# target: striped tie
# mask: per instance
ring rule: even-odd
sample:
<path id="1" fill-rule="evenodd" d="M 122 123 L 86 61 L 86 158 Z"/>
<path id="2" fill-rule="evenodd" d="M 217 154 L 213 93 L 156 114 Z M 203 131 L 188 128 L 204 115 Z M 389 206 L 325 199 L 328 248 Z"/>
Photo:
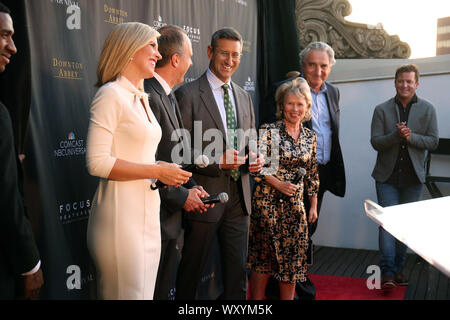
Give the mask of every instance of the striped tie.
<path id="1" fill-rule="evenodd" d="M 236 121 L 233 107 L 230 98 L 228 90 L 229 87 L 228 84 L 224 84 L 222 87 L 224 91 L 224 104 L 226 113 L 227 129 L 228 142 L 228 146 L 236 150 L 237 150 L 236 124 Z M 236 182 L 240 175 L 239 169 L 231 170 L 231 176 Z"/>

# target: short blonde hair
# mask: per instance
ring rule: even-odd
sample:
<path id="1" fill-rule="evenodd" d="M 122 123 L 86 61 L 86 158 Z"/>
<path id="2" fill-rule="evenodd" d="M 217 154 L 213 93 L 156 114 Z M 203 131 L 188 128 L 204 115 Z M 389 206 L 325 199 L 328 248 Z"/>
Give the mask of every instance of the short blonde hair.
<path id="1" fill-rule="evenodd" d="M 137 22 L 120 23 L 114 27 L 105 40 L 102 51 L 100 55 L 97 71 L 97 81 L 96 86 L 99 87 L 108 82 L 114 81 L 117 77 L 126 67 L 135 53 L 149 43 L 150 40 L 155 37 L 159 37 L 159 32 L 145 24 Z"/>
<path id="2" fill-rule="evenodd" d="M 310 110 L 312 103 L 310 88 L 306 80 L 302 78 L 297 78 L 286 82 L 279 86 L 276 92 L 275 97 L 277 105 L 277 113 L 276 115 L 278 119 L 283 119 L 284 103 L 285 98 L 288 93 L 292 93 L 300 98 L 304 98 L 307 104 L 307 111 L 302 121 L 302 122 L 310 120 L 312 115 Z"/>

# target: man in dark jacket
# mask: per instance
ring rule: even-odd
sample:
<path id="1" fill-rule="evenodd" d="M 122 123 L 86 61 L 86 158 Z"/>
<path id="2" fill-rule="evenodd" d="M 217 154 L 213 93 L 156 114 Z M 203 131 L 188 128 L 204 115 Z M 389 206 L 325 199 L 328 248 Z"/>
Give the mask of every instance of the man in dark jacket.
<path id="1" fill-rule="evenodd" d="M 30 223 L 25 214 L 22 197 L 19 186 L 18 170 L 20 166 L 15 148 L 11 119 L 5 106 L 0 101 L 0 225 L 0 300 L 18 298 L 30 299 L 38 296 L 40 288 L 43 283 L 43 278 L 40 263 L 39 253 L 35 242 Z M 12 38 L 14 31 L 9 9 L 0 2 L 0 72 L 3 72 L 11 57 L 17 51 Z"/>

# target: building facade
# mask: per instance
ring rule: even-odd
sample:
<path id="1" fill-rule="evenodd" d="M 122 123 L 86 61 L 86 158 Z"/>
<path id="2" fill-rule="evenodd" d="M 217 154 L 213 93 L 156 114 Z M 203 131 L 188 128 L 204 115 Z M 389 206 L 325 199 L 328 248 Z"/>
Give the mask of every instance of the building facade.
<path id="1" fill-rule="evenodd" d="M 439 18 L 437 22 L 437 34 L 436 51 L 436 55 L 450 54 L 450 17 L 447 17 L 443 18 Z"/>

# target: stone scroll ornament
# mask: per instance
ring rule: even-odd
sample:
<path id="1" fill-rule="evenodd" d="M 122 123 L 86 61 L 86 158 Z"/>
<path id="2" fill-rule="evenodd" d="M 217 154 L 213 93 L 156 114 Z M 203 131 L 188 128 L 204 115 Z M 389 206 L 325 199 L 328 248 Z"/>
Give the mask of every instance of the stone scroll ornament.
<path id="1" fill-rule="evenodd" d="M 296 0 L 296 9 L 297 27 L 300 44 L 302 48 L 306 47 L 310 42 L 320 41 L 328 43 L 335 50 L 336 58 L 351 58 L 355 59 L 362 58 L 381 58 L 379 59 L 407 58 L 411 55 L 411 51 L 410 47 L 406 42 L 402 42 L 397 35 L 389 35 L 383 28 L 381 22 L 375 26 L 362 23 L 349 22 L 343 18 L 351 14 L 352 8 L 348 0 Z"/>

